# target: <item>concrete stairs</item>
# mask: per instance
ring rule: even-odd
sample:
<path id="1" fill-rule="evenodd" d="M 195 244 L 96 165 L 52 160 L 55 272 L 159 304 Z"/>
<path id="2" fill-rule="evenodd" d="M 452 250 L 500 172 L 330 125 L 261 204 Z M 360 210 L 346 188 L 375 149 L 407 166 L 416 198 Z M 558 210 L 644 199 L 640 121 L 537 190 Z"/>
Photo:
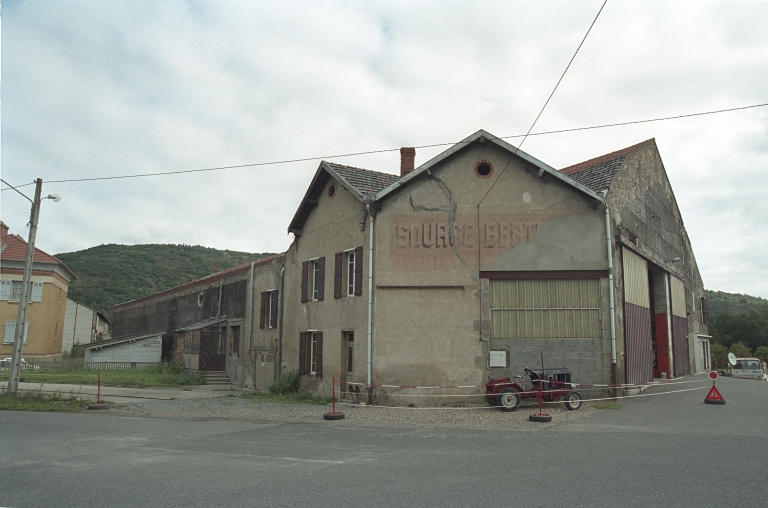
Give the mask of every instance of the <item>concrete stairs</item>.
<path id="1" fill-rule="evenodd" d="M 231 385 L 231 380 L 230 380 L 226 371 L 207 371 L 205 374 L 206 385 Z"/>

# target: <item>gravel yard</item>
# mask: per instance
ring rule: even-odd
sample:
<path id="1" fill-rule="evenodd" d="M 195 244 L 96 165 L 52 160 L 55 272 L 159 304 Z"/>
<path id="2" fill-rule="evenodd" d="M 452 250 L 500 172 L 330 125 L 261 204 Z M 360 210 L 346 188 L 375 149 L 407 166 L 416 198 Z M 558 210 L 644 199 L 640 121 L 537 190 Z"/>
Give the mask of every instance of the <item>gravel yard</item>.
<path id="1" fill-rule="evenodd" d="M 553 423 L 535 423 L 528 420 L 528 415 L 538 412 L 538 406 L 524 406 L 513 412 L 506 412 L 486 406 L 462 407 L 397 407 L 354 405 L 337 405 L 337 410 L 346 414 L 341 422 L 325 421 L 322 414 L 332 411 L 330 406 L 278 403 L 237 396 L 215 398 L 186 400 L 142 400 L 113 406 L 109 413 L 117 415 L 146 416 L 157 418 L 218 419 L 289 423 L 294 422 L 320 422 L 330 425 L 345 425 L 430 428 L 489 429 L 541 430 L 567 420 L 586 417 L 599 411 L 586 402 L 578 411 L 567 411 L 561 403 L 545 407 L 544 412 L 553 415 Z"/>

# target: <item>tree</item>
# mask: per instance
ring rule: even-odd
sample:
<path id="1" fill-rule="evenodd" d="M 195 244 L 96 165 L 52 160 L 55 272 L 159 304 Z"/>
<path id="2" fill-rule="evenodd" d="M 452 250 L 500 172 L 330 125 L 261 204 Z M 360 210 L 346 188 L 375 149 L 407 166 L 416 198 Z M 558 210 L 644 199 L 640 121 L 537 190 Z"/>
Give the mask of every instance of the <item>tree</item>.
<path id="1" fill-rule="evenodd" d="M 711 363 L 719 368 L 723 368 L 728 365 L 727 354 L 728 356 L 728 349 L 724 345 L 715 343 L 710 345 L 710 354 L 712 362 Z"/>
<path id="2" fill-rule="evenodd" d="M 733 344 L 730 349 L 730 352 L 734 354 L 738 358 L 752 357 L 752 353 L 751 349 L 739 341 Z"/>
<path id="3" fill-rule="evenodd" d="M 768 346 L 762 346 L 758 348 L 757 348 L 754 354 L 757 357 L 762 358 L 766 360 L 768 360 Z"/>

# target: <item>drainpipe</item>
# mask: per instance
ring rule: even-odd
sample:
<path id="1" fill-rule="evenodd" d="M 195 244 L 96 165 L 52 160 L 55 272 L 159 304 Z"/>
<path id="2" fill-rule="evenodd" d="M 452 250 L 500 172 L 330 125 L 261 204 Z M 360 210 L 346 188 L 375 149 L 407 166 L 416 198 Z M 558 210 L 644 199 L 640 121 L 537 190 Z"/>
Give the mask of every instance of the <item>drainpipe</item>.
<path id="1" fill-rule="evenodd" d="M 223 288 L 223 279 L 220 283 L 218 299 L 217 306 L 217 317 L 221 316 L 220 315 L 221 307 L 221 303 Z"/>
<path id="2" fill-rule="evenodd" d="M 282 370 L 282 349 L 283 327 L 283 297 L 284 279 L 285 265 L 283 264 L 280 271 L 279 283 L 278 306 L 278 326 L 277 333 L 278 337 L 277 344 L 277 377 L 280 377 Z"/>
<path id="3" fill-rule="evenodd" d="M 248 337 L 248 350 L 251 355 L 251 361 L 253 365 L 252 339 L 253 331 L 253 301 L 254 279 L 254 262 L 251 262 L 249 280 L 249 289 L 247 297 Z"/>
<path id="4" fill-rule="evenodd" d="M 372 395 L 372 321 L 373 299 L 372 301 L 374 258 L 373 244 L 374 238 L 374 217 L 371 209 L 371 205 L 375 200 L 375 196 L 371 193 L 367 193 L 362 197 L 369 217 L 369 244 L 368 283 L 368 299 L 367 344 L 367 380 L 368 396 L 367 403 L 371 406 L 373 402 Z"/>
<path id="5" fill-rule="evenodd" d="M 610 213 L 607 200 L 607 189 L 603 191 L 603 196 L 605 207 L 606 235 L 608 261 L 609 283 L 610 331 L 611 337 L 611 352 L 612 370 L 611 375 L 613 384 L 618 384 L 617 358 L 616 347 L 615 305 L 614 285 L 613 264 L 613 254 L 611 233 L 610 220 Z"/>

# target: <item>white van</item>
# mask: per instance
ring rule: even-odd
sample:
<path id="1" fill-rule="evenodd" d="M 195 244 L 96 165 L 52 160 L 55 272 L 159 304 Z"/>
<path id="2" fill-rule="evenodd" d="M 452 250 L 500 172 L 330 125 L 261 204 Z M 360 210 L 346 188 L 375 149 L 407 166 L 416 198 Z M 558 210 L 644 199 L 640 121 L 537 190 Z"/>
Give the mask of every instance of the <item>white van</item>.
<path id="1" fill-rule="evenodd" d="M 765 363 L 756 358 L 736 358 L 736 363 L 732 366 L 731 371 L 732 377 L 749 379 L 768 380 L 768 373 L 766 373 Z"/>

